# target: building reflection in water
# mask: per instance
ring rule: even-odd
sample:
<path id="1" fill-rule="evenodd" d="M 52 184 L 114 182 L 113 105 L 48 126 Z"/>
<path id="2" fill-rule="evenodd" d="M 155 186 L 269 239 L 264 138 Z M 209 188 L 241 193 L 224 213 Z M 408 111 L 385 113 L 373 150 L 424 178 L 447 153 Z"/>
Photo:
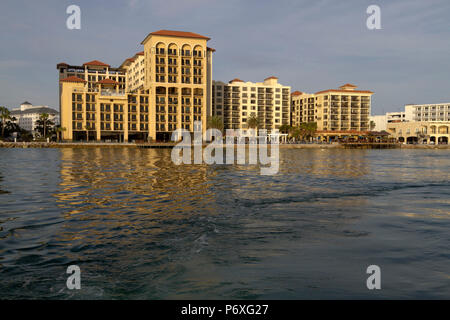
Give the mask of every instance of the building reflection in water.
<path id="1" fill-rule="evenodd" d="M 151 229 L 166 221 L 171 224 L 181 220 L 188 220 L 193 215 L 206 215 L 215 214 L 215 210 L 207 182 L 208 168 L 204 165 L 188 165 L 176 166 L 171 162 L 170 150 L 119 148 L 102 148 L 76 149 L 61 149 L 61 176 L 60 191 L 55 194 L 58 205 L 63 211 L 67 219 L 75 219 L 81 223 L 78 227 L 72 223 L 79 230 L 66 230 L 66 237 L 80 237 L 86 233 L 100 233 L 120 228 L 123 233 L 126 228 L 134 229 L 144 233 L 164 231 Z"/>
<path id="2" fill-rule="evenodd" d="M 207 169 L 206 165 L 176 166 L 171 162 L 170 150 L 160 150 L 150 149 L 138 150 L 129 148 L 91 149 L 68 149 L 61 149 L 61 191 L 55 195 L 61 207 L 74 208 L 67 213 L 83 212 L 94 207 L 98 208 L 119 209 L 131 206 L 142 213 L 155 213 L 163 211 L 167 214 L 171 214 L 164 205 L 166 200 L 175 201 L 179 200 L 185 211 L 196 201 L 203 202 L 208 201 Z"/>
<path id="3" fill-rule="evenodd" d="M 346 179 L 364 178 L 370 172 L 364 152 L 353 152 L 348 157 L 338 153 L 316 150 L 280 150 L 280 173 L 274 176 L 261 176 L 259 167 L 254 165 L 173 165 L 170 155 L 171 150 L 160 149 L 98 148 L 74 149 L 61 149 L 61 175 L 60 190 L 54 195 L 66 218 L 70 222 L 58 237 L 60 241 L 83 240 L 101 242 L 114 237 L 119 245 L 136 242 L 130 235 L 149 235 L 163 242 L 169 238 L 173 239 L 187 230 L 195 235 L 195 229 L 204 230 L 203 223 L 214 220 L 234 221 L 239 224 L 251 226 L 254 221 L 258 220 L 267 227 L 276 227 L 279 223 L 273 214 L 283 208 L 295 215 L 302 212 L 304 207 L 320 199 L 330 199 L 322 202 L 324 208 L 331 203 L 343 202 L 341 208 L 347 208 L 346 199 L 338 199 L 344 195 L 339 185 L 331 182 L 336 177 Z M 363 198 L 354 198 L 353 205 L 365 206 L 367 201 Z M 325 219 L 333 220 L 333 212 L 328 212 Z M 343 224 L 348 218 L 344 214 L 339 219 Z"/>
<path id="4" fill-rule="evenodd" d="M 341 149 L 337 150 L 319 149 L 290 149 L 282 153 L 281 161 L 285 169 L 287 174 L 303 172 L 301 173 L 317 175 L 320 178 L 332 177 L 353 178 L 361 178 L 367 176 L 370 172 L 370 159 L 368 158 L 369 150 L 351 150 Z"/>

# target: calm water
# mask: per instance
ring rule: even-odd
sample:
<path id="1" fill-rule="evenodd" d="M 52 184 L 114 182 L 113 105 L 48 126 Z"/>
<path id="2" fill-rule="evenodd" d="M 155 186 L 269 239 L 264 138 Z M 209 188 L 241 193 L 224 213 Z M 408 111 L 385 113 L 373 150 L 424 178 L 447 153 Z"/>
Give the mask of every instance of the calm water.
<path id="1" fill-rule="evenodd" d="M 116 299 L 253 298 L 271 299 L 326 298 L 450 298 L 450 150 L 280 150 L 280 173 L 274 176 L 260 176 L 257 166 L 174 166 L 170 160 L 170 150 L 100 149 L 0 149 L 0 298 Z M 380 265 L 382 274 L 382 290 L 370 291 L 366 288 L 366 267 L 372 264 Z M 76 263 L 81 269 L 82 290 L 66 289 L 66 267 Z"/>

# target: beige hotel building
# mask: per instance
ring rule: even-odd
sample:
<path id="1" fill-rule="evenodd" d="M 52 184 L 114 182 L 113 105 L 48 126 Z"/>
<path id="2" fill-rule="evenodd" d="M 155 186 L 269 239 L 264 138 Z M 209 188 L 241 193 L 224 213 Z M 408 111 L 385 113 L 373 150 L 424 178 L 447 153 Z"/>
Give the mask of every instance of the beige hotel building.
<path id="1" fill-rule="evenodd" d="M 223 118 L 224 129 L 240 129 L 244 132 L 248 129 L 247 120 L 252 115 L 256 116 L 259 122 L 259 129 L 265 129 L 269 132 L 274 129 L 278 129 L 283 124 L 290 124 L 290 87 L 279 84 L 276 76 L 267 77 L 263 82 L 245 82 L 239 79 L 234 79 L 226 83 L 218 81 L 213 81 L 212 98 L 212 111 L 213 115 Z"/>
<path id="2" fill-rule="evenodd" d="M 450 121 L 412 121 L 408 122 L 387 123 L 387 130 L 398 142 L 405 143 L 409 143 L 430 144 L 434 145 L 439 144 L 448 144 L 450 139 Z"/>
<path id="3" fill-rule="evenodd" d="M 207 118 L 211 113 L 212 73 L 212 54 L 215 50 L 207 47 L 208 37 L 190 32 L 160 30 L 149 34 L 141 43 L 144 50 L 125 60 L 119 67 L 115 68 L 103 62 L 96 60 L 84 63 L 80 66 L 63 63 L 58 64 L 60 88 L 60 104 L 61 126 L 67 129 L 63 133 L 63 140 L 110 140 L 114 141 L 149 140 L 169 140 L 173 129 L 182 128 L 192 132 L 194 121 L 201 121 L 205 131 Z"/>
<path id="4" fill-rule="evenodd" d="M 317 123 L 317 134 L 319 138 L 323 140 L 332 139 L 345 136 L 355 136 L 363 134 L 369 131 L 369 118 L 371 107 L 371 101 L 372 91 L 364 90 L 356 90 L 357 86 L 350 84 L 346 84 L 336 89 L 330 89 L 321 91 L 311 94 L 296 91 L 292 93 L 291 106 L 291 125 L 295 127 L 303 123 L 313 122 Z"/>

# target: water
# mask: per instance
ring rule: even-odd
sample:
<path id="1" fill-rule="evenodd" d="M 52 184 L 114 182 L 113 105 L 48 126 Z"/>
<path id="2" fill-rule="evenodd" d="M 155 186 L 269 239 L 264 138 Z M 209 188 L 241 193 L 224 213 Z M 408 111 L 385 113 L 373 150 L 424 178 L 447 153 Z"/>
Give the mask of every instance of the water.
<path id="1" fill-rule="evenodd" d="M 172 165 L 169 150 L 155 149 L 90 149 L 0 149 L 0 299 L 55 299 L 229 299 L 400 298 L 450 298 L 450 159 L 450 150 L 322 150 L 280 149 L 280 174 L 261 177 L 258 166 L 240 166 Z M 81 268 L 81 290 L 67 290 L 66 285 L 66 268 L 74 263 Z M 368 290 L 366 268 L 373 264 L 380 266 L 382 275 L 382 290 Z"/>

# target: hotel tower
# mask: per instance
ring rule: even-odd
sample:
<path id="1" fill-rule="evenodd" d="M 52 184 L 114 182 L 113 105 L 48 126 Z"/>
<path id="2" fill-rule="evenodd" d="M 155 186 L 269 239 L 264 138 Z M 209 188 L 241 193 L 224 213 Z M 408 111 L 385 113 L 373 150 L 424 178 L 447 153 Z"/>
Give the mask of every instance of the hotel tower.
<path id="1" fill-rule="evenodd" d="M 272 76 L 267 78 L 262 82 L 245 82 L 237 78 L 226 83 L 218 81 L 213 81 L 213 104 L 213 115 L 220 117 L 223 119 L 225 129 L 248 129 L 247 120 L 253 116 L 258 119 L 259 129 L 265 129 L 270 132 L 274 129 L 278 129 L 282 124 L 290 125 L 290 93 L 291 87 L 280 84 L 277 77 Z"/>
<path id="2" fill-rule="evenodd" d="M 141 43 L 144 47 L 142 51 L 127 59 L 117 69 L 96 59 L 77 66 L 61 63 L 57 65 L 59 76 L 61 126 L 67 129 L 63 133 L 63 140 L 97 140 L 126 141 L 169 140 L 172 131 L 178 128 L 182 128 L 192 132 L 194 121 L 201 121 L 205 131 L 207 118 L 212 114 L 211 102 L 212 86 L 212 54 L 215 50 L 207 47 L 208 37 L 190 32 L 160 30 L 149 34 Z"/>
<path id="3" fill-rule="evenodd" d="M 313 122 L 317 123 L 318 136 L 324 139 L 332 137 L 338 137 L 365 134 L 369 129 L 369 118 L 371 107 L 371 97 L 374 92 L 367 90 L 356 90 L 357 86 L 350 84 L 345 84 L 336 89 L 330 89 L 321 91 L 311 94 L 296 91 L 291 94 L 291 122 L 292 126 L 300 126 L 301 123 L 306 123 Z"/>

